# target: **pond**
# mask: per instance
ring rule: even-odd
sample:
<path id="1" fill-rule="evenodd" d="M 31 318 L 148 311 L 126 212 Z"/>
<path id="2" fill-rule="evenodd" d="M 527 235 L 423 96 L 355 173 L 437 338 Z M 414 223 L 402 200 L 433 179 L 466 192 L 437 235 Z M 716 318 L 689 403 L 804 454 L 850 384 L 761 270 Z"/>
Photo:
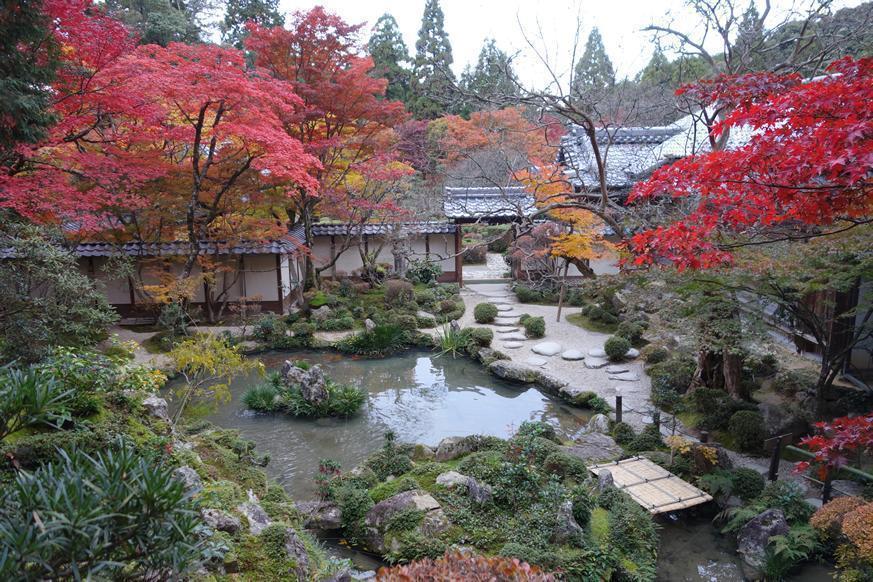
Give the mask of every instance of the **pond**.
<path id="1" fill-rule="evenodd" d="M 427 352 L 411 352 L 395 357 L 377 360 L 354 359 L 344 355 L 322 352 L 296 352 L 292 354 L 273 352 L 258 356 L 268 370 L 278 370 L 286 359 L 303 360 L 320 365 L 335 382 L 363 387 L 369 395 L 360 413 L 348 419 L 300 419 L 280 414 L 261 414 L 246 410 L 241 400 L 246 390 L 265 380 L 256 373 L 238 377 L 231 385 L 232 401 L 206 415 L 207 419 L 224 428 L 238 429 L 243 437 L 255 442 L 260 453 L 269 453 L 272 459 L 266 469 L 297 500 L 311 499 L 315 492 L 314 479 L 320 459 L 330 458 L 340 462 L 344 470 L 350 470 L 382 446 L 385 431 L 393 431 L 400 442 L 419 443 L 434 446 L 444 437 L 480 434 L 507 437 L 525 420 L 541 420 L 553 425 L 564 439 L 583 428 L 590 415 L 587 411 L 573 408 L 540 392 L 535 388 L 504 382 L 486 372 L 479 363 L 466 358 L 454 358 Z"/>

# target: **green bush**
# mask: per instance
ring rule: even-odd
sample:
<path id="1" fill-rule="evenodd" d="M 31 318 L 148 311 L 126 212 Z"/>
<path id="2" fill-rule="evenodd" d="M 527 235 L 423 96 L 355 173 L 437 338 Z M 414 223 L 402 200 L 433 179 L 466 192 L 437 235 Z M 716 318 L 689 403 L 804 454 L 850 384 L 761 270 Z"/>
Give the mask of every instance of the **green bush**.
<path id="1" fill-rule="evenodd" d="M 60 458 L 32 472 L 19 472 L 14 481 L 0 489 L 0 557 L 0 579 L 35 579 L 148 578 L 156 572 L 170 572 L 184 577 L 185 573 L 198 567 L 210 548 L 209 542 L 198 531 L 202 524 L 191 497 L 181 482 L 174 477 L 172 467 L 148 461 L 131 446 L 120 443 L 91 457 L 79 452 L 60 453 Z"/>
<path id="2" fill-rule="evenodd" d="M 611 434 L 616 443 L 622 446 L 626 446 L 632 442 L 636 436 L 636 433 L 631 425 L 624 422 L 618 422 L 613 426 Z"/>
<path id="3" fill-rule="evenodd" d="M 502 253 L 508 250 L 509 244 L 505 237 L 501 237 L 493 240 L 488 243 L 487 247 L 488 251 L 496 253 Z"/>
<path id="4" fill-rule="evenodd" d="M 609 311 L 598 305 L 592 305 L 589 309 L 583 312 L 591 320 L 604 324 L 614 324 L 618 323 L 618 317 Z"/>
<path id="5" fill-rule="evenodd" d="M 655 344 L 649 344 L 640 350 L 642 359 L 645 361 L 648 366 L 660 363 L 668 359 L 669 355 L 670 355 L 668 350 L 662 346 Z"/>
<path id="6" fill-rule="evenodd" d="M 319 329 L 323 331 L 344 331 L 353 329 L 355 325 L 355 321 L 353 317 L 349 316 L 345 316 L 341 317 L 337 317 L 324 320 L 317 324 Z"/>
<path id="7" fill-rule="evenodd" d="M 469 243 L 465 243 L 462 256 L 463 260 L 463 264 L 482 264 L 486 262 L 487 246 L 482 244 Z"/>
<path id="8" fill-rule="evenodd" d="M 523 284 L 516 284 L 513 289 L 514 292 L 521 303 L 537 303 L 544 300 L 544 294 L 540 291 Z"/>
<path id="9" fill-rule="evenodd" d="M 764 489 L 765 485 L 765 480 L 762 474 L 755 470 L 750 468 L 741 468 L 743 467 L 732 470 L 731 475 L 732 489 L 733 493 L 745 501 L 749 501 L 758 497 Z"/>
<path id="10" fill-rule="evenodd" d="M 420 308 L 427 310 L 433 307 L 436 303 L 437 299 L 435 291 L 431 289 L 424 289 L 422 290 L 418 290 L 414 292 L 415 301 Z"/>
<path id="11" fill-rule="evenodd" d="M 337 343 L 336 347 L 340 351 L 368 357 L 384 357 L 407 348 L 409 344 L 409 337 L 405 331 L 395 325 L 385 324 L 376 326 L 372 331 L 366 331 L 355 334 Z"/>
<path id="12" fill-rule="evenodd" d="M 294 337 L 302 340 L 306 340 L 312 337 L 316 330 L 315 324 L 304 321 L 298 321 L 290 326 L 290 330 L 293 334 Z"/>
<path id="13" fill-rule="evenodd" d="M 414 297 L 413 286 L 409 281 L 399 280 L 390 280 L 385 283 L 384 301 L 386 305 L 390 307 L 402 306 L 414 302 Z"/>
<path id="14" fill-rule="evenodd" d="M 573 517 L 580 526 L 585 527 L 589 524 L 592 509 L 595 507 L 595 501 L 590 489 L 583 485 L 577 485 L 571 490 L 570 495 L 572 506 Z"/>
<path id="15" fill-rule="evenodd" d="M 766 436 L 766 431 L 763 418 L 760 413 L 748 410 L 736 412 L 730 419 L 729 424 L 729 431 L 741 451 L 757 451 L 761 449 L 763 441 Z"/>
<path id="16" fill-rule="evenodd" d="M 649 367 L 648 372 L 651 379 L 653 390 L 673 391 L 679 394 L 684 394 L 688 389 L 693 379 L 697 365 L 695 361 L 691 358 L 679 356 L 674 356 L 662 362 Z"/>
<path id="17" fill-rule="evenodd" d="M 622 337 L 629 341 L 632 345 L 637 345 L 641 343 L 644 330 L 642 326 L 636 323 L 626 321 L 619 324 L 616 330 L 615 335 L 619 337 Z"/>
<path id="18" fill-rule="evenodd" d="M 477 346 L 484 347 L 489 347 L 493 341 L 494 335 L 493 331 L 488 328 L 469 328 L 469 337 Z"/>
<path id="19" fill-rule="evenodd" d="M 327 398 L 319 404 L 315 404 L 303 398 L 298 386 L 286 386 L 280 375 L 274 372 L 264 384 L 249 389 L 243 396 L 242 401 L 249 409 L 261 412 L 284 412 L 295 416 L 319 418 L 326 417 L 346 417 L 354 415 L 364 403 L 367 395 L 365 391 L 356 387 L 337 384 L 326 378 Z"/>
<path id="20" fill-rule="evenodd" d="M 71 404 L 75 391 L 66 390 L 55 380 L 34 370 L 0 369 L 0 440 L 21 429 L 34 426 L 44 426 L 59 428 L 67 417 L 67 408 Z"/>
<path id="21" fill-rule="evenodd" d="M 326 293 L 323 291 L 317 291 L 308 302 L 309 309 L 317 309 L 326 305 L 331 307 L 335 306 L 339 303 L 339 299 L 334 295 Z"/>
<path id="22" fill-rule="evenodd" d="M 286 332 L 288 328 L 284 320 L 275 314 L 263 314 L 254 322 L 252 333 L 253 337 L 258 341 L 269 346 L 279 346 L 287 339 Z"/>
<path id="23" fill-rule="evenodd" d="M 526 336 L 530 338 L 541 338 L 545 336 L 546 326 L 544 318 L 540 316 L 531 316 L 522 321 L 520 319 L 520 324 L 524 327 Z"/>
<path id="24" fill-rule="evenodd" d="M 415 331 L 418 327 L 418 321 L 415 315 L 400 313 L 402 314 L 397 314 L 391 317 L 391 323 L 396 326 L 405 331 Z"/>
<path id="25" fill-rule="evenodd" d="M 473 452 L 464 457 L 458 466 L 458 471 L 475 479 L 489 483 L 493 482 L 499 473 L 504 462 L 504 456 L 500 452 L 492 451 Z"/>
<path id="26" fill-rule="evenodd" d="M 428 284 L 437 281 L 443 271 L 439 263 L 433 262 L 426 259 L 415 259 L 410 261 L 407 267 L 406 276 L 412 283 Z"/>
<path id="27" fill-rule="evenodd" d="M 724 401 L 730 398 L 729 394 L 723 390 L 701 387 L 690 393 L 689 398 L 694 410 L 701 413 L 708 413 L 723 405 Z"/>
<path id="28" fill-rule="evenodd" d="M 802 390 L 813 390 L 817 383 L 818 379 L 818 375 L 811 370 L 805 369 L 798 369 L 796 370 L 783 370 L 777 373 L 773 379 L 771 385 L 775 391 L 789 395 L 793 395 Z"/>
<path id="29" fill-rule="evenodd" d="M 457 309 L 457 305 L 454 300 L 446 299 L 440 301 L 438 305 L 438 309 L 441 314 L 447 314 L 452 312 Z"/>
<path id="30" fill-rule="evenodd" d="M 630 349 L 631 345 L 629 341 L 623 337 L 616 336 L 612 336 L 604 343 L 604 350 L 608 358 L 613 361 L 618 361 L 622 360 Z"/>
<path id="31" fill-rule="evenodd" d="M 703 416 L 698 422 L 698 427 L 707 430 L 720 430 L 728 428 L 729 421 L 734 414 L 740 411 L 748 411 L 757 412 L 757 406 L 753 403 L 731 398 L 726 394 L 718 402 L 716 406 L 703 412 Z"/>
<path id="32" fill-rule="evenodd" d="M 262 412 L 275 412 L 281 407 L 277 401 L 278 391 L 271 383 L 266 383 L 248 389 L 243 395 L 242 400 L 243 404 L 250 410 Z"/>
<path id="33" fill-rule="evenodd" d="M 526 437 L 524 436 L 541 437 L 555 442 L 559 442 L 554 426 L 548 423 L 540 421 L 523 421 L 516 432 L 516 436 Z"/>
<path id="34" fill-rule="evenodd" d="M 588 476 L 588 471 L 583 461 L 577 457 L 561 451 L 549 454 L 543 462 L 543 470 L 548 473 L 560 476 L 565 478 L 569 477 L 579 482 L 584 481 Z"/>
<path id="35" fill-rule="evenodd" d="M 583 391 L 575 396 L 570 402 L 576 406 L 593 410 L 595 412 L 603 414 L 608 414 L 612 411 L 612 407 L 602 397 L 591 391 Z"/>
<path id="36" fill-rule="evenodd" d="M 417 316 L 416 319 L 417 328 L 422 329 L 428 329 L 432 328 L 436 326 L 436 321 L 433 317 Z"/>
<path id="37" fill-rule="evenodd" d="M 497 306 L 492 303 L 478 303 L 474 309 L 474 317 L 476 322 L 482 324 L 493 323 L 498 314 Z"/>

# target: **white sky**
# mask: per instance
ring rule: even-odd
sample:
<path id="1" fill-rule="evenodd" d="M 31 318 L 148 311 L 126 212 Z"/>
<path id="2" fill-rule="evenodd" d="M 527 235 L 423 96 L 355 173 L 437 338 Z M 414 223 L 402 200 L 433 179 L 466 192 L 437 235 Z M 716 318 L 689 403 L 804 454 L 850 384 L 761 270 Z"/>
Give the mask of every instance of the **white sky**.
<path id="1" fill-rule="evenodd" d="M 686 30 L 692 29 L 696 20 L 681 0 L 440 0 L 455 60 L 453 68 L 458 75 L 468 63 L 475 62 L 484 40 L 489 37 L 495 38 L 498 46 L 510 54 L 519 53 L 515 66 L 520 79 L 527 84 L 541 87 L 547 83 L 549 75 L 545 67 L 534 57 L 521 32 L 521 26 L 540 49 L 544 49 L 541 36 L 546 38 L 546 48 L 555 71 L 562 75 L 569 71 L 577 20 L 582 22 L 582 32 L 575 58 L 580 56 L 591 27 L 598 27 L 619 78 L 634 76 L 648 62 L 653 50 L 650 33 L 641 32 L 642 28 L 651 23 L 668 23 L 673 17 Z M 426 0 L 324 0 L 317 2 L 298 0 L 280 0 L 281 11 L 309 10 L 318 3 L 352 23 L 366 22 L 364 40 L 369 38 L 371 27 L 383 13 L 390 12 L 397 21 L 411 55 L 415 53 L 415 44 Z M 774 12 L 786 13 L 793 5 L 802 6 L 809 0 L 772 0 Z M 835 0 L 835 8 L 857 5 L 862 0 Z"/>

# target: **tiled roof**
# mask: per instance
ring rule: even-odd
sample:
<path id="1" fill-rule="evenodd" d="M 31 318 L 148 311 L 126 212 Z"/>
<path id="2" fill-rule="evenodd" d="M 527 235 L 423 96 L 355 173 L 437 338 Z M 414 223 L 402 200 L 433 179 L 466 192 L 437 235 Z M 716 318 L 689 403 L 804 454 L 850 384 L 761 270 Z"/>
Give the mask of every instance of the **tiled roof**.
<path id="1" fill-rule="evenodd" d="M 506 188 L 492 187 L 446 187 L 443 207 L 445 215 L 450 219 L 465 218 L 508 218 L 531 215 L 535 209 L 533 196 L 522 187 L 515 186 Z"/>
<path id="2" fill-rule="evenodd" d="M 455 225 L 449 222 L 441 221 L 422 221 L 420 222 L 408 222 L 396 224 L 386 223 L 372 223 L 351 227 L 345 224 L 313 224 L 312 229 L 313 236 L 328 236 L 335 235 L 344 236 L 350 233 L 354 235 L 362 234 L 367 235 L 379 235 L 397 231 L 404 234 L 439 234 L 454 233 Z"/>
<path id="3" fill-rule="evenodd" d="M 602 155 L 605 157 L 607 186 L 611 189 L 621 189 L 629 187 L 643 176 L 663 163 L 662 149 L 664 143 L 680 132 L 681 128 L 677 126 L 645 128 L 641 127 L 605 129 L 596 131 L 596 139 Z M 562 140 L 560 159 L 565 168 L 564 172 L 570 182 L 584 189 L 594 189 L 598 187 L 599 177 L 589 138 L 581 127 L 573 125 Z"/>
<path id="4" fill-rule="evenodd" d="M 70 248 L 71 252 L 78 256 L 89 257 L 104 257 L 122 254 L 130 256 L 182 256 L 187 254 L 189 249 L 189 243 L 182 241 L 152 243 L 132 242 L 117 244 L 101 242 L 88 242 L 80 243 Z M 262 241 L 249 241 L 239 242 L 232 245 L 218 241 L 201 243 L 200 255 L 204 255 L 251 254 L 294 254 L 298 249 L 300 245 L 299 241 L 290 236 L 282 240 Z M 0 248 L 0 259 L 16 258 L 17 253 L 13 247 Z"/>
<path id="5" fill-rule="evenodd" d="M 673 124 L 681 130 L 663 143 L 661 154 L 665 161 L 668 161 L 710 151 L 707 128 L 698 114 L 684 116 Z M 753 135 L 753 130 L 747 126 L 731 127 L 726 149 L 733 149 L 747 144 Z"/>

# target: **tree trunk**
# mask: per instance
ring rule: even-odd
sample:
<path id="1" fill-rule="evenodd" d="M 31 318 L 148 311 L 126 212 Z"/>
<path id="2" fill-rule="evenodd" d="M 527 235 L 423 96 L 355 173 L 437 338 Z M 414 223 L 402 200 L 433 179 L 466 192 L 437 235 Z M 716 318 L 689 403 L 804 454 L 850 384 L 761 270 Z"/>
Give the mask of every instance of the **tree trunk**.
<path id="1" fill-rule="evenodd" d="M 729 350 L 723 350 L 722 355 L 722 375 L 724 388 L 733 398 L 744 399 L 748 396 L 744 394 L 741 377 L 742 373 L 742 357 L 738 354 L 734 353 Z"/>

